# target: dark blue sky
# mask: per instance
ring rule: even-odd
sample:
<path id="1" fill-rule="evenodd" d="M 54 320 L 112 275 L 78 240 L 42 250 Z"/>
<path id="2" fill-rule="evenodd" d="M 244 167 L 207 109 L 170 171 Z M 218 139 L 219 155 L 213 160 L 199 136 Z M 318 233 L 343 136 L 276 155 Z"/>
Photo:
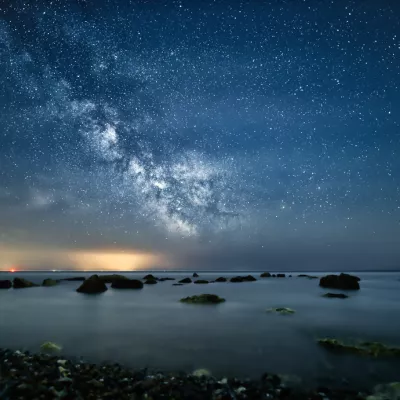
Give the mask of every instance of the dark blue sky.
<path id="1" fill-rule="evenodd" d="M 16 265 L 26 268 L 76 267 L 72 258 L 60 254 L 119 252 L 157 254 L 159 258 L 148 266 L 207 269 L 329 269 L 398 268 L 400 264 L 400 5 L 396 0 L 332 1 L 68 1 L 16 1 L 0 3 L 0 254 L 0 269 Z"/>

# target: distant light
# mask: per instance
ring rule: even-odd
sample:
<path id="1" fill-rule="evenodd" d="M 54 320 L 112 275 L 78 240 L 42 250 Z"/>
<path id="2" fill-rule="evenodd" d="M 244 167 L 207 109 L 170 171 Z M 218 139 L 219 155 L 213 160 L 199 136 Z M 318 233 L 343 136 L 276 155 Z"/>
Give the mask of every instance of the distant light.
<path id="1" fill-rule="evenodd" d="M 12 268 L 8 271 L 11 273 L 17 272 L 16 271 L 16 269 L 14 268 Z"/>

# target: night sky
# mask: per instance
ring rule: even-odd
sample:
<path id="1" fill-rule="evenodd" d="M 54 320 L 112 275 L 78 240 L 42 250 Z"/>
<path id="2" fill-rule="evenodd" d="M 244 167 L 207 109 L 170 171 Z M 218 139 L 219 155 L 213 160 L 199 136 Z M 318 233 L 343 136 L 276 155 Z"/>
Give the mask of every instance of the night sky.
<path id="1" fill-rule="evenodd" d="M 47 0 L 37 1 L 1 0 L 0 5 L 0 268 L 42 269 L 83 268 L 127 269 L 160 268 L 190 269 L 325 270 L 389 269 L 400 268 L 400 1 L 392 0 L 161 1 Z"/>

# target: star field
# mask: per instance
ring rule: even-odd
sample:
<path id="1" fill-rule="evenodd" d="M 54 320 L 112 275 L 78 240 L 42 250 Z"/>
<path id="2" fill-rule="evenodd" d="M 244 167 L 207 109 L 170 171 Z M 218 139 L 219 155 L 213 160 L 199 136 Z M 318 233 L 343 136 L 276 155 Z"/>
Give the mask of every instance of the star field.
<path id="1" fill-rule="evenodd" d="M 306 266 L 317 267 L 333 254 L 350 266 L 362 267 L 365 262 L 381 263 L 390 268 L 398 266 L 400 233 L 400 5 L 395 1 L 203 1 L 50 1 L 17 1 L 0 3 L 0 245 L 36 244 L 59 247 L 142 249 L 173 255 L 177 266 L 190 263 L 251 268 L 255 264 L 291 265 L 299 257 Z M 363 257 L 361 249 L 369 248 Z"/>

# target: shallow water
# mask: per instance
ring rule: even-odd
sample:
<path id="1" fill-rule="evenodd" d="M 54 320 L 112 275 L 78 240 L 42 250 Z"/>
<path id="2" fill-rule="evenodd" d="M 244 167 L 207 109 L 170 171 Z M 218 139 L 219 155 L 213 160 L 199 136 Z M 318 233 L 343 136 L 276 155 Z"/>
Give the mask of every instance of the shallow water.
<path id="1" fill-rule="evenodd" d="M 214 375 L 223 376 L 258 377 L 265 371 L 301 376 L 305 383 L 343 385 L 348 381 L 351 386 L 368 387 L 381 382 L 400 380 L 400 360 L 374 360 L 352 356 L 330 354 L 316 344 L 315 339 L 323 336 L 378 341 L 400 346 L 400 273 L 356 273 L 362 278 L 360 291 L 351 293 L 348 299 L 327 299 L 320 296 L 327 291 L 319 288 L 317 280 L 296 277 L 296 272 L 291 279 L 268 278 L 246 283 L 216 283 L 205 285 L 172 286 L 173 280 L 145 286 L 142 290 L 110 290 L 100 295 L 91 296 L 80 294 L 75 291 L 81 282 L 63 282 L 55 287 L 40 287 L 21 290 L 0 290 L 0 347 L 6 347 L 38 350 L 41 343 L 51 341 L 61 344 L 66 355 L 82 356 L 91 361 L 112 361 L 135 367 L 147 367 L 169 370 L 190 370 L 207 367 Z M 179 298 L 200 293 L 213 293 L 226 298 L 227 302 L 216 306 L 187 305 L 179 302 Z M 0 273 L 0 279 L 11 279 L 20 276 L 38 283 L 48 276 L 58 279 L 70 276 L 84 276 L 90 273 Z M 266 313 L 266 308 L 279 306 L 296 309 L 295 315 L 283 316 Z M 231 277 L 239 273 L 200 273 L 202 279 L 214 279 L 219 276 Z M 190 273 L 155 273 L 158 277 L 169 276 L 181 279 Z M 143 278 L 143 273 L 123 273 L 132 278 Z M 251 273 L 258 278 L 260 273 Z"/>

